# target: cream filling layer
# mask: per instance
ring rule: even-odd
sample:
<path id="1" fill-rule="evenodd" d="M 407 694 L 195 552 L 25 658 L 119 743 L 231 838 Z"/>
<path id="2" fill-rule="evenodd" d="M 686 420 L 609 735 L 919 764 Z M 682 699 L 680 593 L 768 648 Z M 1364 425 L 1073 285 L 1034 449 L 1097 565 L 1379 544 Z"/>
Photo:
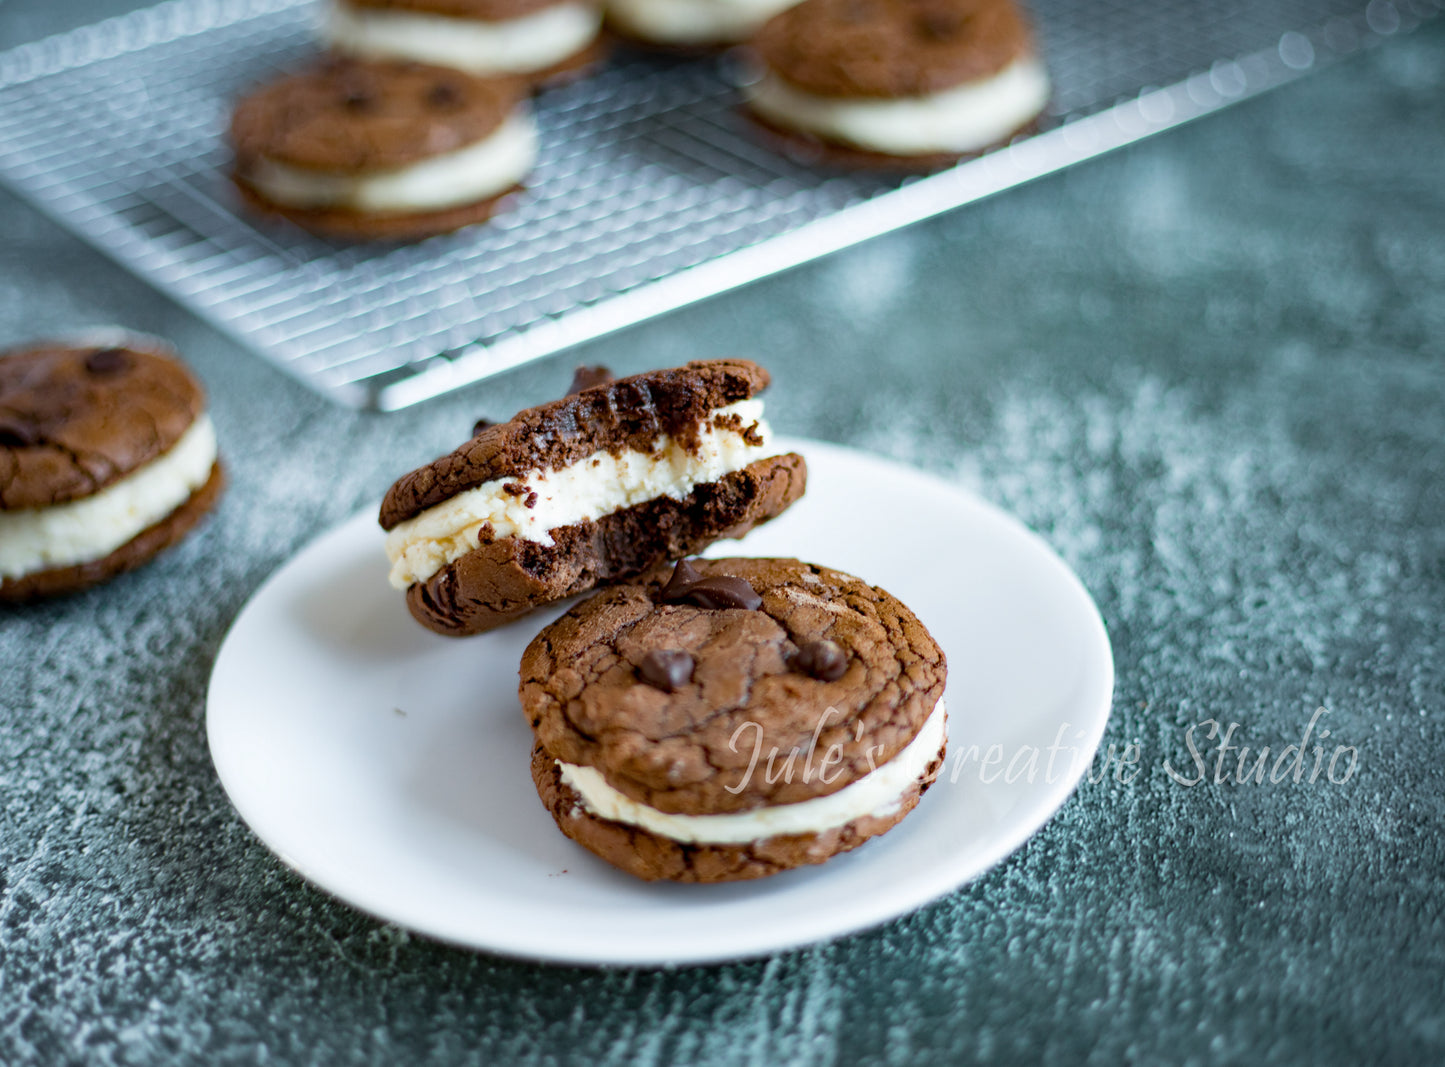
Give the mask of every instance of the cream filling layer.
<path id="1" fill-rule="evenodd" d="M 899 156 L 973 152 L 995 144 L 1036 117 L 1048 101 L 1050 86 L 1046 70 L 1037 58 L 1025 55 L 991 77 L 925 96 L 884 99 L 827 97 L 799 90 L 771 72 L 747 89 L 749 105 L 761 116 L 781 126 L 872 151 Z"/>
<path id="2" fill-rule="evenodd" d="M 365 58 L 409 60 L 451 67 L 479 75 L 522 74 L 545 69 L 579 52 L 593 41 L 601 28 L 601 9 L 594 4 L 565 0 L 531 14 L 507 20 L 487 21 L 418 13 L 360 9 L 340 1 L 332 4 L 323 30 L 331 46 L 338 51 Z"/>
<path id="3" fill-rule="evenodd" d="M 749 399 L 711 411 L 699 432 L 698 448 L 693 453 L 667 435 L 660 435 L 649 451 L 627 450 L 617 455 L 602 450 L 558 471 L 533 470 L 522 476 L 492 480 L 445 500 L 393 528 L 386 538 L 391 584 L 399 590 L 426 579 L 479 545 L 485 525 L 490 524 L 489 538 L 517 537 L 551 546 L 551 529 L 594 519 L 662 496 L 683 499 L 699 484 L 715 481 L 767 455 L 770 432 L 762 417 L 762 400 Z M 737 415 L 741 429 L 721 428 L 714 423 Z M 749 431 L 759 443 L 748 442 Z"/>
<path id="4" fill-rule="evenodd" d="M 272 203 L 291 208 L 341 208 L 365 212 L 410 212 L 438 210 L 486 199 L 516 186 L 530 170 L 537 156 L 537 133 L 529 115 L 522 112 L 507 119 L 494 133 L 472 145 L 401 168 L 357 174 L 328 173 L 295 167 L 262 156 L 243 174 L 244 180 Z"/>
<path id="5" fill-rule="evenodd" d="M 665 813 L 630 798 L 611 786 L 596 768 L 558 761 L 562 781 L 578 793 L 586 810 L 595 816 L 630 825 L 676 841 L 693 844 L 742 844 L 776 836 L 826 832 L 866 816 L 885 817 L 898 812 L 904 795 L 938 755 L 946 738 L 946 713 L 944 701 L 940 700 L 913 740 L 890 761 L 835 793 L 799 802 L 762 808 L 754 811 L 711 815 L 684 815 Z"/>
<path id="6" fill-rule="evenodd" d="M 693 46 L 736 43 L 745 40 L 768 19 L 795 5 L 800 0 L 609 0 L 608 13 L 615 23 L 636 37 L 662 44 Z"/>
<path id="7" fill-rule="evenodd" d="M 171 449 L 124 478 L 89 497 L 49 507 L 0 512 L 0 578 L 10 578 L 102 559 L 176 510 L 208 480 L 217 457 L 217 442 L 210 417 L 202 414 Z"/>

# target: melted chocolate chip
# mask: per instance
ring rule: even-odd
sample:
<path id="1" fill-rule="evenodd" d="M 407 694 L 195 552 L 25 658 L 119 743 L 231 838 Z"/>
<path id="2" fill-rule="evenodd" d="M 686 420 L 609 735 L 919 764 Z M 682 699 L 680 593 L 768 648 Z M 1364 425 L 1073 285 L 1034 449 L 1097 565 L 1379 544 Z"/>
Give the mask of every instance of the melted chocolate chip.
<path id="1" fill-rule="evenodd" d="M 757 610 L 762 604 L 762 599 L 744 578 L 722 574 L 703 578 L 687 560 L 680 560 L 661 595 L 663 602 L 687 602 L 709 610 L 728 609 Z"/>
<path id="2" fill-rule="evenodd" d="M 718 575 L 705 578 L 691 586 L 686 593 L 686 599 L 700 607 L 708 609 L 734 609 L 755 610 L 762 606 L 762 599 L 745 579 L 735 576 Z"/>
<path id="3" fill-rule="evenodd" d="M 814 640 L 801 646 L 793 657 L 792 664 L 795 668 L 816 679 L 827 681 L 837 681 L 846 673 L 848 665 L 848 657 L 841 647 L 831 640 Z"/>
<path id="4" fill-rule="evenodd" d="M 570 396 L 592 387 L 613 381 L 614 377 L 609 369 L 604 366 L 587 366 L 583 365 L 576 368 L 572 382 L 566 394 Z"/>
<path id="5" fill-rule="evenodd" d="M 88 373 L 95 376 L 109 376 L 126 370 L 130 365 L 130 358 L 124 350 L 116 348 L 103 348 L 90 353 L 84 361 L 85 368 Z"/>
<path id="6" fill-rule="evenodd" d="M 963 28 L 967 18 L 965 14 L 945 7 L 938 7 L 921 11 L 915 18 L 915 26 L 918 36 L 926 40 L 947 40 L 958 35 Z"/>
<path id="7" fill-rule="evenodd" d="M 0 419 L 0 447 L 16 448 L 33 446 L 40 440 L 39 429 L 31 423 L 10 419 Z"/>
<path id="8" fill-rule="evenodd" d="M 693 656 L 686 651 L 674 649 L 648 651 L 639 664 L 639 672 L 643 680 L 654 687 L 670 693 L 674 692 L 691 681 L 695 664 Z"/>
<path id="9" fill-rule="evenodd" d="M 701 579 L 701 575 L 687 559 L 681 559 L 677 563 L 667 584 L 661 592 L 661 598 L 665 602 L 681 599 L 686 593 L 687 588 Z"/>
<path id="10" fill-rule="evenodd" d="M 437 109 L 454 109 L 462 103 L 462 96 L 454 85 L 447 83 L 437 83 L 431 87 L 427 95 L 427 101 L 430 106 Z"/>
<path id="11" fill-rule="evenodd" d="M 360 112 L 370 109 L 375 101 L 374 95 L 368 90 L 362 87 L 352 87 L 345 90 L 342 97 L 343 106 L 349 111 Z"/>
<path id="12" fill-rule="evenodd" d="M 498 424 L 493 421 L 485 418 L 479 418 L 474 424 L 471 433 L 472 437 L 477 437 L 483 430 Z"/>

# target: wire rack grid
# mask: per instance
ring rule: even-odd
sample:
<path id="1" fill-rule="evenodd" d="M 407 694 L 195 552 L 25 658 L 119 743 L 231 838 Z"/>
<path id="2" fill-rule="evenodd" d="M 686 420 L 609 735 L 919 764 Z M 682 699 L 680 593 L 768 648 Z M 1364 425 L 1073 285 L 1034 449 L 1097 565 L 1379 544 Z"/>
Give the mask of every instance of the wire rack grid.
<path id="1" fill-rule="evenodd" d="M 408 246 L 335 243 L 247 216 L 229 186 L 224 132 L 234 100 L 256 84 L 302 64 L 315 53 L 316 6 L 309 0 L 172 0 L 163 4 L 0 54 L 0 179 L 32 204 L 228 333 L 331 398 L 355 406 L 397 409 L 1070 165 L 1243 99 L 1439 15 L 1442 0 L 1033 0 L 1031 7 L 1055 90 L 1040 132 L 929 178 L 903 179 L 817 169 L 770 151 L 739 113 L 736 69 L 728 57 L 700 62 L 626 55 L 590 78 L 544 94 L 535 102 L 543 149 L 527 191 L 491 224 Z"/>

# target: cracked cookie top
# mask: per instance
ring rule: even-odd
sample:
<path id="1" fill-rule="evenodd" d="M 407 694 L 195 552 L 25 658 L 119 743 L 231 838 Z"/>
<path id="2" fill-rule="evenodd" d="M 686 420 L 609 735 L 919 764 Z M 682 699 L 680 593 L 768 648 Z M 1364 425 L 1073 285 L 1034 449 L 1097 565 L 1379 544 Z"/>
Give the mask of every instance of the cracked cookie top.
<path id="1" fill-rule="evenodd" d="M 533 640 L 522 657 L 520 695 L 525 713 L 545 753 L 555 760 L 597 768 L 613 789 L 666 813 L 719 814 L 801 801 L 836 792 L 891 759 L 913 739 L 943 693 L 946 669 L 944 654 L 912 611 L 888 593 L 846 573 L 790 559 L 687 560 L 694 573 L 659 567 L 636 583 L 613 587 L 577 605 Z"/>
<path id="2" fill-rule="evenodd" d="M 112 344 L 40 343 L 0 353 L 0 511 L 46 507 L 87 497 L 109 486 L 172 448 L 204 410 L 204 394 L 197 380 L 163 346 L 129 336 Z"/>
<path id="3" fill-rule="evenodd" d="M 532 470 L 556 471 L 599 451 L 649 450 L 662 433 L 693 448 L 705 416 L 713 410 L 748 398 L 763 390 L 770 380 L 767 370 L 748 360 L 693 361 L 679 368 L 652 371 L 586 386 L 558 400 L 521 411 L 506 422 L 480 426 L 476 435 L 460 448 L 402 477 L 387 491 L 378 520 L 387 531 L 430 507 L 488 481 L 521 476 Z"/>

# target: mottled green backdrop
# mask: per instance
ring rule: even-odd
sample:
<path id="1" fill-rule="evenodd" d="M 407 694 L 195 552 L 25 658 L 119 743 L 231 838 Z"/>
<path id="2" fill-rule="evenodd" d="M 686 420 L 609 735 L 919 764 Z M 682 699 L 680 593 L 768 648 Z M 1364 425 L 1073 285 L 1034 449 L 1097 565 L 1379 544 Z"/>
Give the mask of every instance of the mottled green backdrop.
<path id="1" fill-rule="evenodd" d="M 1220 1061 L 1322 1063 L 1445 1061 L 1445 165 L 1445 26 L 1434 26 L 1193 126 L 591 346 L 582 355 L 626 372 L 697 357 L 748 354 L 773 368 L 772 421 L 780 430 L 868 447 L 945 475 L 1021 516 L 1062 552 L 1095 594 L 1113 637 L 1119 681 L 1106 744 L 1141 746 L 1138 777 L 1085 784 L 1043 831 L 997 870 L 916 915 L 862 936 L 768 960 L 677 972 L 593 972 L 528 965 L 441 947 L 354 913 L 289 874 L 242 826 L 217 784 L 206 750 L 202 710 L 210 663 L 232 616 L 266 574 L 314 535 L 377 499 L 396 473 L 454 443 L 473 422 L 556 394 L 570 376 L 569 360 L 549 361 L 458 397 L 392 416 L 347 414 L 314 397 L 0 193 L 0 342 L 116 320 L 175 338 L 208 383 L 234 485 L 206 531 L 153 568 L 66 603 L 0 615 L 0 1063 L 807 1063 Z M 1324 706 L 1329 741 L 1358 749 L 1358 767 L 1345 784 L 1175 784 L 1163 762 L 1194 776 L 1185 731 L 1206 719 L 1239 723 L 1234 742 L 1280 749 Z M 0 0 L 0 45 L 123 7 Z"/>

